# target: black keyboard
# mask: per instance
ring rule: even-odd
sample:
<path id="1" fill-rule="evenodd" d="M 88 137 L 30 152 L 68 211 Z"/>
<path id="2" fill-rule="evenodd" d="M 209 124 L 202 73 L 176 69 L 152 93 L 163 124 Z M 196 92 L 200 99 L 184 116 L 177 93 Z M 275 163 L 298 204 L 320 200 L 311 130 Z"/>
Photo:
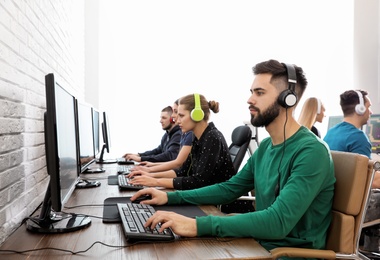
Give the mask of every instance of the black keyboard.
<path id="1" fill-rule="evenodd" d="M 121 174 L 128 174 L 130 173 L 133 166 L 131 165 L 118 165 L 117 170 L 118 173 Z"/>
<path id="2" fill-rule="evenodd" d="M 134 165 L 135 163 L 135 162 L 131 160 L 127 160 L 124 158 L 118 158 L 116 159 L 118 164 L 129 165 Z"/>
<path id="3" fill-rule="evenodd" d="M 129 179 L 126 175 L 121 174 L 119 175 L 118 176 L 118 183 L 119 189 L 139 190 L 144 188 L 144 186 L 140 185 L 135 185 L 128 183 Z"/>
<path id="4" fill-rule="evenodd" d="M 145 240 L 166 241 L 174 240 L 176 236 L 170 228 L 165 229 L 163 232 L 159 232 L 160 226 L 161 225 L 157 225 L 153 230 L 149 227 L 143 227 L 147 219 L 155 213 L 155 209 L 151 206 L 147 205 L 132 203 L 117 203 L 117 205 L 121 220 L 124 233 L 127 239 L 141 240 Z"/>

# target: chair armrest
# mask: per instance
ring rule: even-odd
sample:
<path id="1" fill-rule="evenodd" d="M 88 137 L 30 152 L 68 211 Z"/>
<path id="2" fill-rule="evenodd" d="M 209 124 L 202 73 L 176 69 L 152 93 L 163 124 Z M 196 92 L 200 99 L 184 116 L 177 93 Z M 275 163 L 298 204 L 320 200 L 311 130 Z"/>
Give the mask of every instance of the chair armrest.
<path id="1" fill-rule="evenodd" d="M 330 250 L 311 249 L 301 248 L 284 247 L 281 247 L 270 250 L 270 252 L 272 256 L 272 259 L 276 259 L 282 257 L 295 257 L 310 258 L 331 259 L 336 259 L 336 254 L 334 251 Z"/>

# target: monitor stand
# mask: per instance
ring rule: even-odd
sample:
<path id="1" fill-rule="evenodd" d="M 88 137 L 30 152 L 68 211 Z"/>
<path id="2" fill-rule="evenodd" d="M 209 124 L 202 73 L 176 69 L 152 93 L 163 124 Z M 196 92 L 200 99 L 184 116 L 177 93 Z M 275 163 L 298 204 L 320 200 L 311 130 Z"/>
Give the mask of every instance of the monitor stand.
<path id="1" fill-rule="evenodd" d="M 98 181 L 91 181 L 85 180 L 81 180 L 76 184 L 76 188 L 89 188 L 98 187 L 102 184 Z"/>
<path id="2" fill-rule="evenodd" d="M 91 224 L 91 219 L 86 216 L 74 214 L 70 214 L 56 213 L 51 212 L 48 220 L 43 220 L 35 218 L 31 218 L 26 221 L 26 226 L 28 230 L 33 232 L 40 233 L 63 233 L 75 231 L 79 230 L 88 226 Z"/>
<path id="3" fill-rule="evenodd" d="M 31 217 L 27 219 L 26 223 L 26 227 L 28 231 L 39 233 L 63 233 L 75 231 L 79 230 L 88 226 L 91 224 L 91 220 L 89 217 L 82 214 L 78 215 L 74 213 L 68 213 L 56 212 L 52 211 L 51 205 L 51 201 L 50 182 L 46 192 L 41 211 L 39 216 L 35 217 Z"/>
<path id="4" fill-rule="evenodd" d="M 117 160 L 115 159 L 101 159 L 103 160 L 98 159 L 97 161 L 96 159 L 96 163 L 101 164 L 108 164 L 117 163 Z"/>
<path id="5" fill-rule="evenodd" d="M 103 159 L 105 150 L 106 149 L 106 145 L 104 144 L 101 151 L 99 159 L 96 160 L 96 163 L 101 164 L 106 164 L 117 163 L 117 160 L 115 159 Z"/>
<path id="6" fill-rule="evenodd" d="M 102 168 L 88 168 L 82 172 L 82 174 L 86 174 L 97 173 L 102 173 L 106 171 Z"/>

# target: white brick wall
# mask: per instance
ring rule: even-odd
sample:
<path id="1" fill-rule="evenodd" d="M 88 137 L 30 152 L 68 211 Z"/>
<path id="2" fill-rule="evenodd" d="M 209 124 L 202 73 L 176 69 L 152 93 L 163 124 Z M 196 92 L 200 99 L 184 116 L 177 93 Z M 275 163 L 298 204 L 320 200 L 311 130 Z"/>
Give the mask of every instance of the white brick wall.
<path id="1" fill-rule="evenodd" d="M 42 201 L 47 187 L 48 179 L 46 168 L 43 126 L 43 115 L 46 107 L 45 94 L 45 75 L 49 73 L 55 73 L 60 80 L 60 84 L 76 96 L 84 96 L 84 0 L 0 0 L 0 7 L 0 244 L 4 241 L 14 229 L 18 227 L 23 219 L 31 214 Z"/>

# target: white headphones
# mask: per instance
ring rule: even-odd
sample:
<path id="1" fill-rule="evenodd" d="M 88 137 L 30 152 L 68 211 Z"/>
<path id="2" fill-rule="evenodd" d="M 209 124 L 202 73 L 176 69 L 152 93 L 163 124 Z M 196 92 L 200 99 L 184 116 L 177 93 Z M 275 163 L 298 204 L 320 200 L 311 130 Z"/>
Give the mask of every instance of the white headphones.
<path id="1" fill-rule="evenodd" d="M 320 99 L 316 98 L 317 100 L 317 114 L 320 114 L 321 112 L 321 103 Z"/>
<path id="2" fill-rule="evenodd" d="M 366 108 L 364 104 L 364 101 L 363 96 L 361 92 L 357 90 L 354 91 L 357 93 L 359 100 L 359 105 L 358 103 L 355 107 L 355 111 L 358 115 L 362 115 L 366 112 Z"/>

